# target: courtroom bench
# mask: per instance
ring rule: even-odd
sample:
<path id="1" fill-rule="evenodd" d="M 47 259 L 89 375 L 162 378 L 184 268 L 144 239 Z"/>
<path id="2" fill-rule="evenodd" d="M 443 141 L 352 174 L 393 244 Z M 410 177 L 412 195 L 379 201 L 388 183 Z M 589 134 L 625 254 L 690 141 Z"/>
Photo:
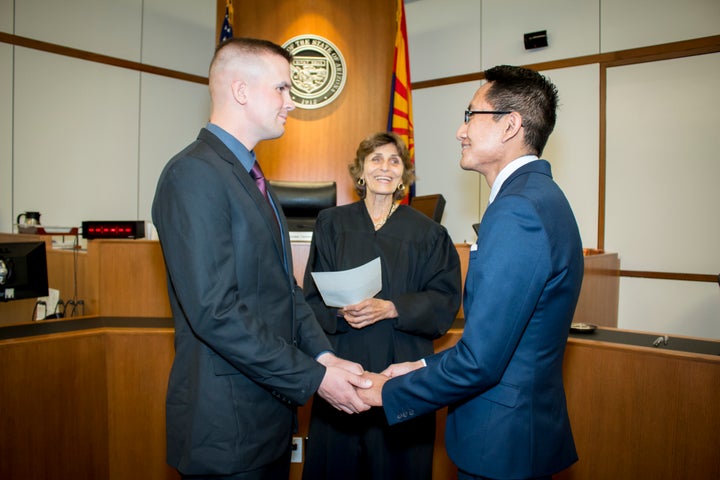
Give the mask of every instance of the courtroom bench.
<path id="1" fill-rule="evenodd" d="M 21 478 L 25 480 L 85 478 L 175 480 L 178 474 L 165 464 L 165 434 L 164 405 L 167 380 L 173 356 L 173 324 L 169 318 L 115 317 L 89 317 L 0 327 L 0 376 L 3 380 L 0 401 L 0 478 Z M 573 334 L 569 337 L 563 368 L 570 416 L 580 461 L 554 478 L 559 479 L 701 479 L 720 478 L 717 447 L 720 443 L 720 342 L 672 336 L 666 345 L 651 347 L 658 334 L 625 331 L 601 327 L 591 334 Z M 445 409 L 439 411 L 434 471 L 434 480 L 456 479 L 456 469 L 448 459 L 443 446 Z M 436 343 L 437 350 L 451 347 L 463 333 L 456 327 Z M 300 430 L 297 435 L 306 436 L 309 405 L 299 408 Z M 299 479 L 301 464 L 291 465 L 291 479 Z"/>

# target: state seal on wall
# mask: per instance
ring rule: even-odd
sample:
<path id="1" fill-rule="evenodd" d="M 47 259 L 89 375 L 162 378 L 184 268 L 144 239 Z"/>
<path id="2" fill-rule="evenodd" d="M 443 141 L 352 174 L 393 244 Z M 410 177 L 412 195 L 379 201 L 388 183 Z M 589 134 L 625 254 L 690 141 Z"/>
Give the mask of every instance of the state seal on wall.
<path id="1" fill-rule="evenodd" d="M 293 60 L 291 66 L 291 97 L 298 108 L 309 109 L 316 109 L 327 105 L 337 98 L 345 85 L 346 77 L 346 66 L 344 58 L 336 46 L 326 39 L 316 35 L 307 34 L 294 37 L 283 44 L 283 48 L 293 55 Z"/>

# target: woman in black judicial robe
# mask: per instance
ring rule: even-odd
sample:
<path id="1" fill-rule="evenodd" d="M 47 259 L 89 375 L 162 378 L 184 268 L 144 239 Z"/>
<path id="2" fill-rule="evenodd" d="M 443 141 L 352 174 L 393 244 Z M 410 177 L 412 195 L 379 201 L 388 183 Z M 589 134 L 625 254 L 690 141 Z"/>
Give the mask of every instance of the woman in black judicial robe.
<path id="1" fill-rule="evenodd" d="M 351 204 L 323 210 L 317 219 L 304 280 L 304 293 L 338 356 L 360 363 L 367 371 L 380 372 L 390 364 L 419 359 L 433 353 L 433 340 L 445 334 L 456 316 L 461 300 L 461 267 L 456 249 L 444 227 L 413 208 L 398 203 L 415 177 L 407 148 L 396 134 L 381 132 L 362 141 L 350 170 L 361 201 Z M 431 479 L 435 421 L 434 413 L 390 428 L 380 408 L 352 416 L 336 410 L 316 395 L 313 402 L 303 476 L 304 480 L 340 479 L 345 480 L 366 480 Z M 348 270 L 362 265 L 380 256 L 382 269 L 382 290 L 375 297 L 341 309 L 329 308 L 324 304 L 311 276 L 311 272 Z"/>

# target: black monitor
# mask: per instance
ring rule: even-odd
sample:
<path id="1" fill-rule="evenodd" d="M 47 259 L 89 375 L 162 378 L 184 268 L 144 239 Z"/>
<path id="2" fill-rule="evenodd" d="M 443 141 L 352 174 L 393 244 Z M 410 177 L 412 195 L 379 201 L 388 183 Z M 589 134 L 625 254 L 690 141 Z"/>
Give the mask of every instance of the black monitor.
<path id="1" fill-rule="evenodd" d="M 430 194 L 432 195 L 416 196 L 412 197 L 410 201 L 410 206 L 423 213 L 430 218 L 439 223 L 441 222 L 446 202 L 442 194 Z"/>
<path id="2" fill-rule="evenodd" d="M 38 241 L 34 242 L 0 243 L 0 301 L 7 301 L 48 296 L 48 280 L 46 250 L 45 242 Z"/>
<path id="3" fill-rule="evenodd" d="M 318 213 L 323 209 L 335 206 L 337 200 L 336 185 L 334 181 L 315 182 L 270 180 L 269 184 L 279 200 L 280 205 L 287 220 L 290 231 L 313 232 Z"/>

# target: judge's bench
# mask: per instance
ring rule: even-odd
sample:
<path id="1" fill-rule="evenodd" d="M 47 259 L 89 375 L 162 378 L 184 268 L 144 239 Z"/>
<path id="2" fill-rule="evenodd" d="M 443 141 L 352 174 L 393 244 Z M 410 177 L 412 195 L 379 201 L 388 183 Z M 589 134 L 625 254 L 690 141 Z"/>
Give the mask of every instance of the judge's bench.
<path id="1" fill-rule="evenodd" d="M 0 478 L 17 479 L 178 479 L 177 473 L 165 464 L 165 391 L 173 354 L 173 328 L 166 289 L 164 265 L 158 242 L 146 240 L 89 240 L 86 250 L 54 250 L 47 238 L 0 234 L 0 241 L 46 240 L 49 286 L 59 290 L 61 299 L 83 300 L 84 314 L 55 320 L 32 321 L 34 299 L 0 303 Z M 570 333 L 563 370 L 570 415 L 580 460 L 555 479 L 677 479 L 720 479 L 720 463 L 717 451 L 720 439 L 720 342 L 703 339 L 673 337 L 656 345 L 662 333 L 634 332 L 617 329 L 619 262 L 617 254 L 586 250 L 585 278 L 574 321 L 599 325 L 592 333 Z M 439 410 L 433 479 L 457 479 L 457 471 L 445 452 L 443 442 L 446 409 Z M 296 277 L 301 283 L 310 244 L 299 242 L 293 245 L 293 261 Z M 448 334 L 435 342 L 438 350 L 450 347 L 463 335 L 461 314 Z M 310 405 L 299 408 L 299 438 L 306 436 Z M 457 245 L 465 273 L 470 245 Z M 303 463 L 292 463 L 291 479 L 299 479 Z"/>

